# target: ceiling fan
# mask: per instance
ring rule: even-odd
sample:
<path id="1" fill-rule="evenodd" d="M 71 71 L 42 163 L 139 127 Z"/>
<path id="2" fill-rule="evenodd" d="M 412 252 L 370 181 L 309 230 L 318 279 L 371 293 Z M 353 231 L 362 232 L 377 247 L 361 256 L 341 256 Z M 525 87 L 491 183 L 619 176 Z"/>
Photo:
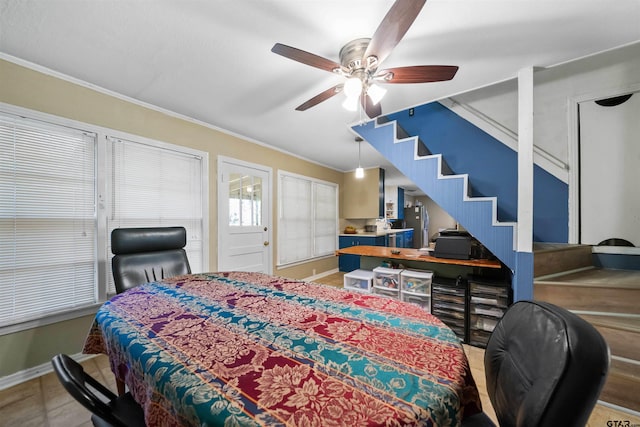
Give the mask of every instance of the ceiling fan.
<path id="1" fill-rule="evenodd" d="M 458 66 L 429 65 L 398 67 L 379 70 L 380 65 L 388 56 L 405 34 L 414 21 L 427 0 L 396 0 L 371 38 L 362 38 L 351 41 L 341 48 L 339 53 L 340 63 L 319 56 L 293 47 L 277 43 L 273 47 L 271 51 L 287 58 L 324 70 L 345 76 L 345 82 L 334 86 L 313 97 L 296 108 L 299 111 L 304 111 L 344 91 L 347 96 L 343 107 L 355 111 L 360 103 L 369 118 L 381 115 L 380 100 L 386 91 L 375 83 L 390 83 L 394 84 L 435 82 L 451 80 L 458 70 Z"/>

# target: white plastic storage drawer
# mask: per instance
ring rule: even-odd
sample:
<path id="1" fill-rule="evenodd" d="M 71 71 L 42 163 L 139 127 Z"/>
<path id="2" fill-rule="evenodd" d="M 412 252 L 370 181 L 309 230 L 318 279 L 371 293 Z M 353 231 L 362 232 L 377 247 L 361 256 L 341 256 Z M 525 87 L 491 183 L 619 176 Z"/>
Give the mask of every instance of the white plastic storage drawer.
<path id="1" fill-rule="evenodd" d="M 420 295 L 406 292 L 402 292 L 401 299 L 406 302 L 413 303 L 418 305 L 427 312 L 431 312 L 431 297 L 428 295 Z"/>
<path id="2" fill-rule="evenodd" d="M 432 271 L 425 270 L 421 271 L 415 270 L 410 270 L 404 269 L 400 275 L 401 281 L 401 288 L 403 292 L 409 293 L 415 295 L 431 295 L 431 286 L 433 275 Z"/>
<path id="3" fill-rule="evenodd" d="M 365 270 L 358 269 L 345 274 L 343 280 L 344 280 L 343 284 L 345 289 L 358 291 L 365 292 L 370 292 L 372 286 L 374 275 L 373 271 Z"/>
<path id="4" fill-rule="evenodd" d="M 471 328 L 488 332 L 492 332 L 495 328 L 499 320 L 499 319 L 489 317 L 474 315 L 472 314 L 470 317 L 470 326 Z"/>
<path id="5" fill-rule="evenodd" d="M 374 286 L 373 288 L 373 292 L 374 294 L 386 297 L 395 299 L 399 299 L 399 289 L 383 288 Z"/>
<path id="6" fill-rule="evenodd" d="M 393 290 L 397 292 L 400 287 L 400 275 L 402 270 L 398 269 L 394 269 L 383 267 L 377 267 L 373 269 L 374 276 L 373 287 L 379 289 L 386 289 Z"/>

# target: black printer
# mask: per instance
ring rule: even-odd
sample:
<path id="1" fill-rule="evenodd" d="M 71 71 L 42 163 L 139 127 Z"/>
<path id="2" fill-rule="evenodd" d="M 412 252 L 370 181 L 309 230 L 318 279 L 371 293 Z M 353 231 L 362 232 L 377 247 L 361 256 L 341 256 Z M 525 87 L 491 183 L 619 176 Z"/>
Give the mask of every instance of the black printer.
<path id="1" fill-rule="evenodd" d="M 445 230 L 441 231 L 435 241 L 434 257 L 453 259 L 461 259 L 465 260 L 470 259 L 471 255 L 472 237 L 469 232 L 454 229 L 450 230 Z"/>

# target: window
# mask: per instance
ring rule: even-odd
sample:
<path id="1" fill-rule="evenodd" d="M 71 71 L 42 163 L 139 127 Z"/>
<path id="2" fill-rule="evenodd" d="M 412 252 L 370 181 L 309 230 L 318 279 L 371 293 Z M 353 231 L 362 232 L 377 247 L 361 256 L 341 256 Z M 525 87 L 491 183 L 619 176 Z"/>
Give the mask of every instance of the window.
<path id="1" fill-rule="evenodd" d="M 231 173 L 229 177 L 229 226 L 258 226 L 262 224 L 262 220 L 261 216 L 262 210 L 262 180 L 259 176 L 245 175 L 238 173 Z"/>
<path id="2" fill-rule="evenodd" d="M 114 131 L 9 106 L 3 106 L 9 113 L 0 111 L 0 334 L 89 313 L 110 294 L 114 293 L 111 269 L 110 231 L 117 227 L 184 226 L 187 230 L 187 254 L 193 272 L 202 271 L 208 267 L 207 209 L 208 203 L 207 153 L 139 137 L 121 135 Z"/>
<path id="3" fill-rule="evenodd" d="M 202 197 L 203 156 L 178 151 L 174 148 L 163 148 L 132 141 L 111 137 L 109 141 L 111 152 L 111 206 L 107 221 L 107 237 L 109 241 L 107 253 L 111 255 L 110 242 L 111 231 L 116 228 L 125 227 L 182 226 L 187 229 L 187 244 L 185 248 L 192 272 L 203 272 L 203 202 Z M 107 271 L 108 293 L 115 293 L 111 271 Z"/>
<path id="4" fill-rule="evenodd" d="M 338 185 L 286 172 L 280 171 L 278 175 L 279 188 L 278 242 L 278 265 L 290 264 L 324 256 L 333 256 L 337 246 L 338 212 Z"/>
<path id="5" fill-rule="evenodd" d="M 96 276 L 97 266 L 96 241 L 96 135 L 70 128 L 51 125 L 18 117 L 0 114 L 0 326 L 14 323 L 49 314 L 97 303 Z"/>

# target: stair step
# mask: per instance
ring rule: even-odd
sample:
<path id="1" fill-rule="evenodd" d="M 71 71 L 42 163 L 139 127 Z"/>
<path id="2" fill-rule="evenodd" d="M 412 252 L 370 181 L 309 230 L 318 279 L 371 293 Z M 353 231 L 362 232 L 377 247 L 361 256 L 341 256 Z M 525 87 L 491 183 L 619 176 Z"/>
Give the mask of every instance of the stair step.
<path id="1" fill-rule="evenodd" d="M 640 412 L 640 368 L 640 292 L 640 270 L 623 270 L 601 269 L 592 267 L 534 278 L 534 299 L 547 301 L 573 311 L 592 324 L 600 331 L 610 347 L 612 358 L 609 374 L 600 397 L 601 401 L 634 411 Z"/>
<path id="2" fill-rule="evenodd" d="M 616 270 L 591 268 L 543 279 L 534 279 L 534 299 L 550 302 L 570 310 L 626 314 L 640 314 L 640 270 Z"/>
<path id="3" fill-rule="evenodd" d="M 640 363 L 636 363 L 612 359 L 607 379 L 600 395 L 599 400 L 635 411 L 640 413 L 640 399 L 637 398 L 640 396 Z"/>
<path id="4" fill-rule="evenodd" d="M 640 363 L 640 316 L 611 316 L 591 314 L 585 314 L 577 313 L 583 318 L 596 327 L 606 340 L 611 350 L 611 355 L 637 361 Z"/>
<path id="5" fill-rule="evenodd" d="M 534 243 L 534 277 L 545 276 L 562 272 L 592 267 L 593 263 L 592 252 L 591 246 L 586 245 L 553 244 L 551 243 Z"/>
<path id="6" fill-rule="evenodd" d="M 640 307 L 637 302 L 640 301 L 640 289 L 610 288 L 574 285 L 566 285 L 554 283 L 542 283 L 534 282 L 534 299 L 552 303 L 570 310 L 617 313 L 640 314 Z"/>

